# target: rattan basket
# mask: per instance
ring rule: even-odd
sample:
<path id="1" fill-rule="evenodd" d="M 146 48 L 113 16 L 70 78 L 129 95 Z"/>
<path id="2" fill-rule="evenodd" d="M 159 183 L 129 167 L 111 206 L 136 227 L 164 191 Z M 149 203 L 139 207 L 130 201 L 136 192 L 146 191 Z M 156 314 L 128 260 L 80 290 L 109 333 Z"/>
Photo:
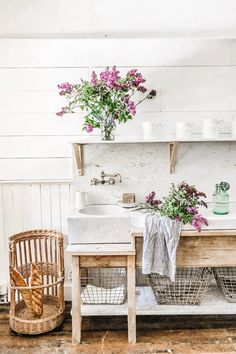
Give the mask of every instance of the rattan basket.
<path id="1" fill-rule="evenodd" d="M 163 276 L 153 273 L 147 276 L 147 278 L 152 289 L 156 300 L 158 304 L 179 305 L 198 305 L 201 303 L 203 296 L 205 292 L 208 288 L 210 284 L 212 277 L 212 273 L 209 269 L 205 268 L 177 268 L 176 272 L 175 281 L 172 283 L 168 277 Z"/>
<path id="2" fill-rule="evenodd" d="M 81 269 L 81 302 L 84 304 L 122 304 L 125 300 L 127 293 L 127 273 L 126 268 L 95 268 Z"/>
<path id="3" fill-rule="evenodd" d="M 218 285 L 222 292 L 226 300 L 233 303 L 236 302 L 236 267 L 219 267 L 217 268 L 213 268 L 214 275 Z"/>
<path id="4" fill-rule="evenodd" d="M 31 291 L 34 287 L 29 285 L 30 270 L 32 263 L 36 264 L 40 269 L 42 284 L 40 287 L 43 291 L 43 313 L 41 318 L 36 318 L 30 312 L 20 294 L 20 287 L 15 286 L 11 279 L 10 294 L 10 327 L 16 332 L 22 334 L 38 334 L 47 332 L 55 328 L 61 324 L 64 318 L 65 311 L 64 294 L 64 266 L 63 243 L 63 234 L 54 230 L 33 230 L 17 234 L 10 237 L 9 247 L 10 249 L 9 266 L 17 269 L 19 273 L 23 276 L 28 286 L 24 288 Z"/>

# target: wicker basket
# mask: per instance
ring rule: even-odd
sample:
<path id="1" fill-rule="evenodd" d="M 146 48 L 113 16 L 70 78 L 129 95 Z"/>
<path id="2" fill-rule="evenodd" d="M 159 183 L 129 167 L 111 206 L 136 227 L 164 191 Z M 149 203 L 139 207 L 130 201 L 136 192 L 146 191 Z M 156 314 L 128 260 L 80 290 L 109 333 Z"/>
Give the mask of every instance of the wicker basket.
<path id="1" fill-rule="evenodd" d="M 126 268 L 89 268 L 87 269 L 81 269 L 81 302 L 84 304 L 122 304 L 125 300 L 127 292 L 127 273 Z"/>
<path id="2" fill-rule="evenodd" d="M 11 236 L 9 245 L 10 249 L 10 253 L 9 266 L 17 269 L 21 274 L 28 285 L 25 289 L 31 290 L 35 287 L 30 286 L 29 283 L 31 264 L 33 263 L 39 266 L 40 270 L 42 286 L 39 287 L 43 290 L 43 313 L 41 318 L 35 318 L 26 307 L 25 302 L 22 298 L 20 292 L 20 287 L 15 286 L 11 279 L 10 296 L 11 296 L 10 311 L 10 326 L 15 332 L 23 334 L 38 334 L 47 332 L 57 327 L 63 322 L 65 310 L 64 295 L 64 267 L 63 244 L 63 234 L 57 231 L 51 230 L 32 230 Z"/>
<path id="3" fill-rule="evenodd" d="M 213 268 L 214 275 L 218 285 L 222 292 L 226 300 L 233 303 L 236 302 L 236 267 L 221 267 L 219 268 Z"/>
<path id="4" fill-rule="evenodd" d="M 205 292 L 208 288 L 212 277 L 212 273 L 206 268 L 178 268 L 176 271 L 175 281 L 172 283 L 168 277 L 163 276 L 153 273 L 147 276 L 150 285 L 152 289 L 156 300 L 158 304 L 179 305 L 198 305 L 201 303 L 203 296 Z"/>

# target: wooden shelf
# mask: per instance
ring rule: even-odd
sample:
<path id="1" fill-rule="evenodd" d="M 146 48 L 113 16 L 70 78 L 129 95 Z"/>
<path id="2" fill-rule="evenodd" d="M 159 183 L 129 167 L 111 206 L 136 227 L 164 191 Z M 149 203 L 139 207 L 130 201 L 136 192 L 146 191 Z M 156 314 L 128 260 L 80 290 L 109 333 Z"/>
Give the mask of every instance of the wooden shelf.
<path id="1" fill-rule="evenodd" d="M 100 136 L 90 136 L 80 137 L 76 140 L 71 142 L 73 146 L 75 155 L 78 173 L 79 176 L 82 176 L 84 171 L 83 160 L 83 146 L 90 144 L 134 144 L 161 143 L 165 143 L 169 144 L 169 151 L 170 159 L 169 166 L 170 172 L 172 175 L 175 171 L 176 162 L 177 158 L 177 150 L 180 143 L 189 143 L 224 142 L 236 142 L 236 138 L 232 137 L 231 134 L 220 134 L 219 139 L 206 139 L 202 138 L 201 134 L 192 134 L 192 137 L 189 139 L 176 139 L 175 134 L 171 134 L 167 135 L 164 134 L 149 140 L 143 140 L 142 136 L 134 135 L 129 136 L 123 135 L 117 136 L 114 141 L 103 141 Z"/>
<path id="2" fill-rule="evenodd" d="M 160 305 L 156 303 L 153 293 L 150 287 L 136 287 L 136 311 L 137 315 L 225 315 L 230 314 L 228 315 L 236 314 L 236 303 L 229 303 L 225 299 L 217 286 L 213 285 L 208 290 L 204 297 L 201 305 L 192 306 L 190 305 Z M 127 315 L 128 307 L 126 302 L 121 305 L 82 305 L 82 316 L 112 316 Z"/>
<path id="3" fill-rule="evenodd" d="M 180 142 L 184 142 L 188 143 L 195 142 L 235 142 L 236 138 L 231 135 L 227 133 L 223 133 L 219 135 L 219 138 L 215 139 L 204 139 L 201 134 L 197 133 L 193 133 L 191 138 L 187 139 L 177 139 L 175 134 L 167 134 L 157 135 L 151 139 L 147 140 L 143 139 L 142 135 L 122 135 L 116 136 L 114 141 L 107 141 L 101 140 L 100 135 L 86 136 L 80 136 L 76 139 L 70 142 L 73 144 L 85 145 L 90 144 L 118 144 L 151 143 L 161 143 Z"/>

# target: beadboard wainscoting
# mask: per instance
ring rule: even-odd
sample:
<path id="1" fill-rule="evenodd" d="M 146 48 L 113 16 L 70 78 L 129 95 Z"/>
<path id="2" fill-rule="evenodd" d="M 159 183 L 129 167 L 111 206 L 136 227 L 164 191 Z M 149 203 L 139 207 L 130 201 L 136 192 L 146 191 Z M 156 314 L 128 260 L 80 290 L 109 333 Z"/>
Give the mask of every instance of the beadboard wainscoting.
<path id="1" fill-rule="evenodd" d="M 0 248 L 1 252 L 0 263 L 0 284 L 8 283 L 8 239 L 12 234 L 21 232 L 27 230 L 38 229 L 42 228 L 59 230 L 66 235 L 65 248 L 67 244 L 67 216 L 73 204 L 74 194 L 72 184 L 66 183 L 5 183 L 0 185 L 1 198 L 0 201 Z M 65 255 L 66 271 L 66 279 L 68 279 L 68 274 L 70 267 L 70 261 Z"/>
<path id="2" fill-rule="evenodd" d="M 156 99 L 145 101 L 139 108 L 135 119 L 117 128 L 116 134 L 133 135 L 141 133 L 142 122 L 149 121 L 161 124 L 160 133 L 174 133 L 176 121 L 187 121 L 192 124 L 194 132 L 200 132 L 202 119 L 213 118 L 225 121 L 220 126 L 222 133 L 230 132 L 230 120 L 236 113 L 236 39 L 163 38 L 83 39 L 31 39 L 0 39 L 0 211 L 0 246 L 2 251 L 0 261 L 0 284 L 7 281 L 7 237 L 13 233 L 28 229 L 43 227 L 60 229 L 66 234 L 66 217 L 69 210 L 73 191 L 71 183 L 73 178 L 71 141 L 79 141 L 79 137 L 85 134 L 82 130 L 82 114 L 61 118 L 54 115 L 65 103 L 64 98 L 58 95 L 57 84 L 66 81 L 73 83 L 81 78 L 88 79 L 92 70 L 99 72 L 106 66 L 116 65 L 122 73 L 133 67 L 137 68 L 147 80 L 147 87 L 158 91 Z M 76 179 L 76 189 L 91 191 L 91 201 L 116 201 L 122 193 L 136 191 L 140 198 L 147 192 L 155 188 L 161 194 L 167 190 L 169 183 L 185 179 L 196 182 L 200 181 L 200 187 L 211 193 L 214 184 L 223 178 L 231 183 L 234 194 L 236 190 L 236 145 L 232 143 L 209 144 L 182 144 L 178 152 L 178 163 L 175 174 L 169 175 L 169 165 L 168 146 L 157 144 L 136 147 L 132 151 L 130 147 L 106 149 L 100 146 L 94 153 L 91 146 L 85 148 L 85 176 Z M 102 168 L 108 173 L 121 172 L 124 182 L 120 185 L 101 187 L 90 187 L 90 179 L 100 175 Z M 236 196 L 232 194 L 232 201 L 236 201 Z M 68 276 L 69 266 L 67 262 L 66 269 Z M 152 175 L 147 171 L 150 166 Z"/>

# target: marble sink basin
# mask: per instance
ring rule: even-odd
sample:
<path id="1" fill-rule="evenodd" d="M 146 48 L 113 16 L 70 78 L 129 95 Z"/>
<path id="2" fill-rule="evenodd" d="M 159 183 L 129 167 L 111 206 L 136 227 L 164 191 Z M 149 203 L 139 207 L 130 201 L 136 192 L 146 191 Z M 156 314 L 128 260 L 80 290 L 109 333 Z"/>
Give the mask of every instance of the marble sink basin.
<path id="1" fill-rule="evenodd" d="M 212 208 L 212 204 L 210 202 L 207 209 L 203 208 L 200 210 L 201 214 L 207 218 L 209 223 L 209 227 L 203 227 L 202 229 L 210 230 L 211 229 L 236 229 L 236 203 L 230 203 L 229 212 L 229 214 L 223 215 L 219 215 L 213 214 Z M 133 212 L 131 215 L 131 227 L 144 228 L 145 218 L 146 214 L 145 214 L 138 212 Z M 183 226 L 183 230 L 194 230 L 194 229 L 191 225 L 187 224 Z"/>
<path id="2" fill-rule="evenodd" d="M 116 205 L 90 205 L 80 209 L 74 209 L 70 214 L 68 218 L 68 236 L 70 244 L 97 243 L 131 243 L 130 226 L 130 213 L 126 210 Z"/>

